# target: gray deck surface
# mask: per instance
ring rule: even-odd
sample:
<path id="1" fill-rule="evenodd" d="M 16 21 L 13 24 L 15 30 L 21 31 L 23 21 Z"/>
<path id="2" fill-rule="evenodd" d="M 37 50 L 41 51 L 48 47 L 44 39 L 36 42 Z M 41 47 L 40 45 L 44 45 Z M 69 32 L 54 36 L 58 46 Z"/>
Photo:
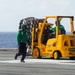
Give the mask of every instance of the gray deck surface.
<path id="1" fill-rule="evenodd" d="M 29 56 L 26 57 L 25 63 L 21 63 L 20 60 L 21 57 L 20 57 L 16 60 L 14 60 L 15 53 L 18 51 L 14 50 L 8 49 L 10 50 L 6 49 L 8 50 L 4 49 L 5 50 L 1 49 L 3 50 L 0 49 L 0 75 L 75 75 L 75 60 L 63 59 L 57 60 L 42 58 L 44 59 L 33 59 L 33 57 Z"/>

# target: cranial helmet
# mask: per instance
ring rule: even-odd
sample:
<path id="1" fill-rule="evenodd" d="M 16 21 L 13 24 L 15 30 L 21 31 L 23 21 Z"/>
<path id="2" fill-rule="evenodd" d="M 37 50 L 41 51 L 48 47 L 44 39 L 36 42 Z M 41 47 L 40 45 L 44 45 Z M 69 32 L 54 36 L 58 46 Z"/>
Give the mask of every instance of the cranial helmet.
<path id="1" fill-rule="evenodd" d="M 24 31 L 27 27 L 27 25 L 26 24 L 22 24 L 22 28 Z"/>

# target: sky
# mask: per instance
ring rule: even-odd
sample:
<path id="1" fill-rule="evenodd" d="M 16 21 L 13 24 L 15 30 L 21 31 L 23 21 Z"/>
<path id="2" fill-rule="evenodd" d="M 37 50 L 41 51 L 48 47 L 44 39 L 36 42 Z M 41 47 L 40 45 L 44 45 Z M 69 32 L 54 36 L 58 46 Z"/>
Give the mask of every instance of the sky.
<path id="1" fill-rule="evenodd" d="M 18 30 L 19 23 L 21 19 L 28 17 L 45 18 L 43 17 L 48 16 L 54 16 L 52 15 L 57 16 L 59 15 L 60 17 L 60 15 L 65 16 L 74 16 L 75 18 L 75 0 L 0 0 L 0 32 L 17 32 Z M 75 22 L 74 23 L 75 25 Z"/>

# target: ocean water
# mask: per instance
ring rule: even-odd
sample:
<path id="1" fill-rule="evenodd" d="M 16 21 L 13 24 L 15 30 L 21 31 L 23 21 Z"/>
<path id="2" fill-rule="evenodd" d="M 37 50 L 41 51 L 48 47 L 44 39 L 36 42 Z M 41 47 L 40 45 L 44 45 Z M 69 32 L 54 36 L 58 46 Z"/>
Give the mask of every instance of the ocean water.
<path id="1" fill-rule="evenodd" d="M 18 48 L 17 41 L 16 40 L 17 32 L 0 32 L 0 48 Z M 66 33 L 69 34 L 69 32 Z"/>
<path id="2" fill-rule="evenodd" d="M 0 48 L 17 48 L 17 41 L 16 40 L 17 32 L 0 32 Z"/>

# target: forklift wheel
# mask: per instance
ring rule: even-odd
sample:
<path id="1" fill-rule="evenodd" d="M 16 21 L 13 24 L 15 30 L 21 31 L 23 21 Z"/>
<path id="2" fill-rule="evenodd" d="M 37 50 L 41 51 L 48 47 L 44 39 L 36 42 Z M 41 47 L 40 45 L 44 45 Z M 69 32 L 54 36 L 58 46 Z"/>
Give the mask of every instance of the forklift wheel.
<path id="1" fill-rule="evenodd" d="M 60 53 L 57 51 L 56 50 L 53 54 L 53 58 L 56 59 L 60 59 Z"/>
<path id="2" fill-rule="evenodd" d="M 70 57 L 69 56 L 70 60 L 74 60 L 75 58 L 75 57 Z"/>
<path id="3" fill-rule="evenodd" d="M 40 58 L 40 52 L 39 48 L 34 48 L 33 53 L 33 57 L 36 58 Z"/>

